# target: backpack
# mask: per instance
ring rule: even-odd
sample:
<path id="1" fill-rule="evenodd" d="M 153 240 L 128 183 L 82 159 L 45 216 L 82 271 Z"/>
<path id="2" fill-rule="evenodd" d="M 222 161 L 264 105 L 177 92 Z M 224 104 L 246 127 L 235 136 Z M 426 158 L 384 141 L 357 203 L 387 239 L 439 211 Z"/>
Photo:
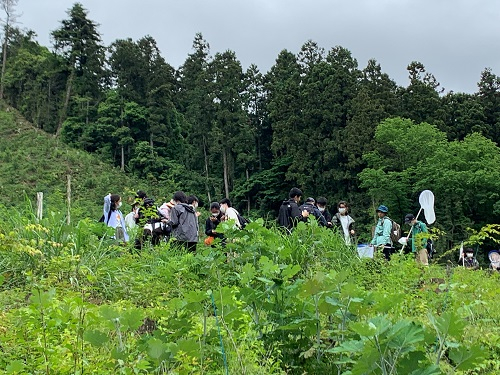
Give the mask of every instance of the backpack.
<path id="1" fill-rule="evenodd" d="M 106 222 L 105 219 L 104 213 L 101 217 L 98 221 L 98 222 L 102 222 L 108 224 L 108 223 L 110 219 L 111 213 L 111 208 L 108 213 L 108 216 Z"/>
<path id="2" fill-rule="evenodd" d="M 250 220 L 244 217 L 237 211 L 236 210 L 237 216 L 242 230 L 243 229 L 246 227 L 246 225 L 250 223 Z"/>
<path id="3" fill-rule="evenodd" d="M 393 220 L 389 218 L 386 218 L 390 220 L 392 225 L 391 228 L 390 239 L 393 244 L 398 243 L 398 242 L 401 237 L 401 229 L 400 225 Z"/>
<path id="4" fill-rule="evenodd" d="M 426 247 L 428 254 L 428 258 L 431 259 L 432 259 L 435 252 L 435 249 L 433 240 L 429 238 L 427 241 Z"/>
<path id="5" fill-rule="evenodd" d="M 278 216 L 277 220 L 279 225 L 286 228 L 291 228 L 291 216 L 292 208 L 290 202 L 291 201 L 284 201 L 280 207 Z"/>

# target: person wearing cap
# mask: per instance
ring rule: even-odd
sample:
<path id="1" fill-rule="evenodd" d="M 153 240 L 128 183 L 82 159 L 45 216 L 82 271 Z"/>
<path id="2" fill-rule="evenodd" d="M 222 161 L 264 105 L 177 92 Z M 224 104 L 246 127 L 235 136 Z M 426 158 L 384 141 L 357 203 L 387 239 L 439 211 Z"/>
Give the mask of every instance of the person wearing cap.
<path id="1" fill-rule="evenodd" d="M 384 255 L 387 260 L 390 260 L 390 257 L 394 250 L 390 237 L 392 228 L 392 223 L 388 216 L 388 207 L 384 205 L 380 205 L 376 210 L 378 218 L 377 224 L 374 231 L 374 235 L 372 240 L 371 245 L 378 249 L 382 250 Z"/>
<path id="2" fill-rule="evenodd" d="M 338 228 L 339 232 L 343 234 L 346 244 L 349 245 L 355 242 L 354 237 L 355 233 L 354 226 L 355 221 L 349 214 L 349 207 L 346 201 L 340 201 L 337 206 L 338 212 L 334 216 L 332 220 L 333 225 L 334 225 Z"/>
<path id="3" fill-rule="evenodd" d="M 464 266 L 466 268 L 474 269 L 478 269 L 479 267 L 479 263 L 475 257 L 474 256 L 474 250 L 470 248 L 466 248 L 464 252 L 461 255 L 459 259 L 459 264 Z"/>
<path id="4" fill-rule="evenodd" d="M 316 205 L 318 209 L 327 222 L 327 227 L 331 228 L 332 226 L 332 216 L 327 207 L 326 207 L 328 202 L 326 198 L 324 197 L 318 197 L 316 201 Z"/>
<path id="5" fill-rule="evenodd" d="M 299 211 L 304 212 L 302 211 L 307 211 L 309 214 L 309 218 L 312 214 L 315 217 L 318 222 L 319 226 L 327 226 L 327 222 L 325 218 L 320 211 L 315 205 L 315 199 L 311 197 L 307 197 L 305 203 L 299 207 Z"/>
<path id="6" fill-rule="evenodd" d="M 417 262 L 424 265 L 428 265 L 428 261 L 427 242 L 428 237 L 421 233 L 428 233 L 427 226 L 422 222 L 417 220 L 414 215 L 410 213 L 405 216 L 405 224 L 411 225 L 411 231 L 408 240 L 411 244 L 412 253 L 416 254 L 416 258 Z"/>
<path id="7" fill-rule="evenodd" d="M 289 234 L 293 228 L 294 228 L 299 221 L 306 221 L 310 213 L 306 210 L 300 211 L 298 204 L 300 202 L 302 195 L 302 191 L 295 187 L 290 190 L 289 195 L 289 199 L 282 202 L 280 207 L 277 221 L 280 226 L 286 229 Z"/>

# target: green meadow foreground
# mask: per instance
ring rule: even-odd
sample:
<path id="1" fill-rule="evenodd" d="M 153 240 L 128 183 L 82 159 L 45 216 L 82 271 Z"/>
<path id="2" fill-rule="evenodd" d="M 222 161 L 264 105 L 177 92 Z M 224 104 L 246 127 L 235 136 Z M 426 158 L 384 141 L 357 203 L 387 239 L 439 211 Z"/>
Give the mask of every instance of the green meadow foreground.
<path id="1" fill-rule="evenodd" d="M 427 268 L 419 268 L 411 257 L 396 256 L 388 263 L 381 259 L 359 259 L 354 249 L 347 248 L 335 232 L 312 225 L 300 225 L 292 236 L 284 236 L 274 229 L 264 228 L 262 219 L 249 224 L 245 230 L 227 233 L 232 240 L 225 249 L 200 245 L 196 255 L 184 253 L 164 243 L 136 254 L 128 247 L 118 246 L 106 238 L 102 224 L 86 219 L 68 227 L 61 216 L 53 213 L 38 223 L 26 213 L 15 212 L 8 218 L 3 218 L 0 227 L 0 367 L 5 374 L 365 374 L 494 374 L 500 372 L 500 304 L 498 297 L 499 274 L 486 270 L 470 271 L 452 264 L 432 264 Z"/>

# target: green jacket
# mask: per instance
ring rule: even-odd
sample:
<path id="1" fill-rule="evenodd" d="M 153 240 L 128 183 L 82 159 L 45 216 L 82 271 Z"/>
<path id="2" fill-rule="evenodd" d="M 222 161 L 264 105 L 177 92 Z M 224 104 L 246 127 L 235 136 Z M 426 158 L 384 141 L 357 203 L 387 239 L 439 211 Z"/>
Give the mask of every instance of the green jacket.
<path id="1" fill-rule="evenodd" d="M 410 239 L 412 248 L 412 252 L 416 252 L 418 246 L 418 250 L 420 250 L 427 247 L 427 241 L 428 237 L 426 236 L 419 236 L 420 233 L 428 233 L 428 231 L 427 227 L 423 222 L 419 221 L 417 221 L 417 222 L 413 227 L 411 231 L 411 237 Z M 421 237 L 417 240 L 416 244 L 414 240 L 418 237 L 416 236 Z"/>
<path id="2" fill-rule="evenodd" d="M 374 237 L 370 243 L 376 247 L 381 245 L 392 244 L 391 241 L 390 236 L 392 228 L 392 222 L 390 218 L 386 216 L 383 218 L 379 218 L 374 232 Z"/>

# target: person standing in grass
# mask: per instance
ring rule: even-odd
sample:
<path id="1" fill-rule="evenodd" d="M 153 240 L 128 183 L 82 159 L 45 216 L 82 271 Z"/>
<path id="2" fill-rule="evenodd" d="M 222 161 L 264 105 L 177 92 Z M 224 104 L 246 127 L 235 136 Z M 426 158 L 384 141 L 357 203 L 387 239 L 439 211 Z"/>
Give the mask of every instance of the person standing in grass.
<path id="1" fill-rule="evenodd" d="M 326 227 L 331 228 L 332 226 L 332 216 L 330 212 L 328 210 L 327 206 L 328 200 L 324 197 L 318 197 L 316 201 L 316 205 L 321 213 L 322 215 L 325 219 L 327 223 Z"/>
<path id="2" fill-rule="evenodd" d="M 104 197 L 104 204 L 103 211 L 104 221 L 108 227 L 111 227 L 115 229 L 115 235 L 112 237 L 117 240 L 125 243 L 129 241 L 129 236 L 126 229 L 125 218 L 120 209 L 122 202 L 120 195 L 116 194 L 109 194 Z"/>
<path id="3" fill-rule="evenodd" d="M 205 245 L 212 245 L 212 244 L 216 237 L 222 241 L 223 247 L 225 243 L 224 238 L 224 234 L 219 231 L 217 231 L 217 227 L 220 223 L 222 219 L 222 214 L 220 208 L 220 204 L 217 202 L 212 202 L 210 206 L 210 216 L 206 219 L 205 228 L 205 234 L 207 235 L 207 239 L 205 241 Z"/>
<path id="4" fill-rule="evenodd" d="M 280 227 L 284 228 L 289 235 L 293 229 L 299 221 L 307 221 L 307 217 L 309 216 L 309 212 L 306 210 L 300 211 L 299 206 L 300 201 L 303 194 L 301 190 L 295 187 L 290 190 L 289 195 L 289 199 L 282 202 L 279 211 L 277 221 Z"/>
<path id="5" fill-rule="evenodd" d="M 411 244 L 411 248 L 412 252 L 416 255 L 416 261 L 421 264 L 428 265 L 428 257 L 427 244 L 428 236 L 424 235 L 429 233 L 426 224 L 422 222 L 417 220 L 413 214 L 407 214 L 405 217 L 405 224 L 411 225 L 411 232 L 409 240 Z"/>
<path id="6" fill-rule="evenodd" d="M 373 238 L 370 244 L 377 249 L 381 249 L 386 259 L 390 261 L 390 257 L 394 250 L 392 245 L 391 238 L 392 222 L 387 215 L 388 211 L 388 207 L 384 205 L 380 205 L 376 211 L 378 218 L 377 224 L 375 228 Z"/>
<path id="7" fill-rule="evenodd" d="M 190 252 L 195 253 L 199 235 L 198 217 L 194 206 L 187 203 L 187 195 L 182 191 L 178 191 L 174 194 L 173 199 L 176 204 L 170 211 L 170 219 L 169 223 L 172 228 L 172 234 L 178 244 L 179 244 Z"/>
<path id="8" fill-rule="evenodd" d="M 349 214 L 349 208 L 347 202 L 343 201 L 340 201 L 337 206 L 338 212 L 333 216 L 332 221 L 333 225 L 335 225 L 343 236 L 346 244 L 349 245 L 355 242 L 355 234 L 354 225 L 355 221 Z"/>
<path id="9" fill-rule="evenodd" d="M 309 213 L 309 217 L 311 217 L 311 215 L 316 218 L 317 221 L 319 226 L 327 226 L 327 222 L 325 218 L 321 213 L 321 212 L 315 204 L 315 199 L 311 197 L 307 197 L 309 198 L 306 198 L 305 203 L 299 207 L 299 211 L 306 211 Z"/>

